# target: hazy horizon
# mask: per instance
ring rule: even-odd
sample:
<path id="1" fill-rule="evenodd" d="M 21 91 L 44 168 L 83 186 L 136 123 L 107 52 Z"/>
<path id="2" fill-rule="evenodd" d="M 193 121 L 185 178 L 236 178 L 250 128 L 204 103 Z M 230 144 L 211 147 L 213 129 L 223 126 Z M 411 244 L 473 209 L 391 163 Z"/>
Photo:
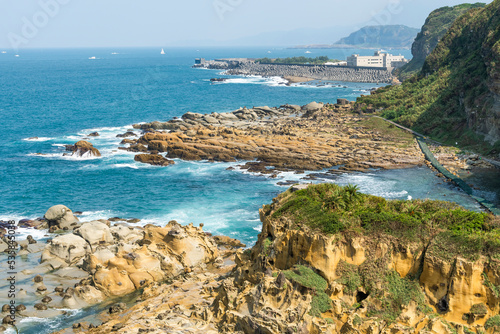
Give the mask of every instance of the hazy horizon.
<path id="1" fill-rule="evenodd" d="M 4 10 L 0 15 L 0 49 L 46 48 L 160 47 L 257 46 L 292 46 L 302 44 L 330 44 L 358 29 L 368 25 L 395 25 L 400 24 L 420 29 L 429 13 L 436 8 L 464 3 L 463 1 L 444 1 L 438 4 L 430 0 L 423 0 L 418 3 L 408 0 L 359 1 L 355 6 L 339 1 L 316 0 L 304 6 L 302 2 L 277 0 L 271 3 L 260 0 L 213 0 L 200 2 L 196 4 L 182 2 L 168 3 L 158 0 L 150 0 L 140 3 L 130 0 L 109 0 L 105 2 L 94 0 L 81 1 L 73 0 L 44 0 L 16 2 L 1 0 Z"/>

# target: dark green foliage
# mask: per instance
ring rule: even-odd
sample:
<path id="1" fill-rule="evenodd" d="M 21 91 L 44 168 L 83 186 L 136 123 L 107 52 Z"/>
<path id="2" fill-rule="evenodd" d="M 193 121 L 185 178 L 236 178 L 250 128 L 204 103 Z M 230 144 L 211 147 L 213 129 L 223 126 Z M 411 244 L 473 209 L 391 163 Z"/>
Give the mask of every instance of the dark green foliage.
<path id="1" fill-rule="evenodd" d="M 321 65 L 327 62 L 339 62 L 339 60 L 334 59 L 330 59 L 326 56 L 320 56 L 313 58 L 301 56 L 300 57 L 296 57 L 278 58 L 274 59 L 266 58 L 257 59 L 256 62 L 263 64 L 308 64 Z"/>
<path id="2" fill-rule="evenodd" d="M 486 315 L 488 311 L 488 309 L 486 305 L 482 303 L 478 303 L 480 304 L 476 304 L 472 305 L 470 310 L 469 313 L 475 316 L 481 317 Z"/>
<path id="3" fill-rule="evenodd" d="M 291 269 L 283 272 L 286 278 L 307 288 L 314 290 L 314 295 L 311 304 L 310 314 L 314 316 L 319 316 L 330 309 L 332 301 L 325 292 L 328 286 L 327 282 L 324 278 L 317 274 L 310 268 L 300 265 L 298 265 Z"/>
<path id="4" fill-rule="evenodd" d="M 419 30 L 415 28 L 408 27 L 403 25 L 381 25 L 377 26 L 366 26 L 357 31 L 352 33 L 347 37 L 341 39 L 334 44 L 350 45 L 359 47 L 382 48 L 392 47 L 395 48 L 406 48 L 410 47 L 416 36 Z"/>
<path id="5" fill-rule="evenodd" d="M 354 231 L 372 235 L 381 234 L 388 234 L 407 241 L 418 241 L 436 238 L 442 240 L 434 248 L 436 252 L 444 257 L 460 255 L 469 258 L 482 254 L 490 255 L 500 251 L 500 230 L 492 221 L 492 217 L 484 213 L 468 211 L 453 203 L 440 201 L 422 200 L 388 200 L 378 197 L 359 193 L 356 187 L 352 186 L 343 187 L 333 184 L 310 185 L 307 189 L 297 191 L 293 193 L 287 192 L 282 195 L 282 200 L 272 215 L 273 218 L 286 217 L 291 218 L 299 227 L 303 224 L 327 234 L 334 234 L 345 231 Z"/>
<path id="6" fill-rule="evenodd" d="M 403 82 L 402 85 L 383 88 L 369 96 L 358 98 L 359 103 L 373 104 L 375 108 L 384 108 L 382 115 L 417 131 L 427 134 L 440 141 L 451 144 L 457 142 L 462 146 L 486 153 L 494 149 L 487 143 L 483 142 L 482 137 L 475 132 L 481 125 L 481 121 L 492 112 L 493 96 L 489 88 L 494 86 L 495 77 L 498 76 L 498 65 L 500 61 L 500 2 L 496 0 L 482 9 L 480 5 L 474 5 L 454 22 L 427 58 L 420 73 Z M 476 116 L 468 122 L 466 110 Z"/>
<path id="7" fill-rule="evenodd" d="M 405 278 L 401 278 L 397 272 L 393 271 L 389 271 L 386 275 L 383 290 L 379 292 L 381 304 L 380 308 L 375 307 L 373 304 L 368 305 L 368 316 L 376 316 L 390 323 L 394 322 L 400 315 L 404 306 L 408 305 L 411 301 L 415 301 L 422 312 L 427 311 L 425 305 L 425 297 L 419 286 L 418 282 Z"/>
<path id="8" fill-rule="evenodd" d="M 358 271 L 357 266 L 349 264 L 346 262 L 342 261 L 338 263 L 337 271 L 337 275 L 341 276 L 338 282 L 344 285 L 344 291 L 350 294 L 354 293 L 361 285 L 361 277 Z"/>
<path id="9" fill-rule="evenodd" d="M 400 80 L 404 80 L 417 73 L 420 71 L 424 63 L 425 59 L 434 49 L 440 40 L 445 34 L 455 20 L 470 9 L 484 7 L 485 4 L 481 3 L 477 3 L 475 4 L 462 4 L 452 7 L 444 7 L 437 9 L 430 13 L 412 45 L 412 53 L 413 57 L 411 61 L 401 69 L 399 70 L 397 74 Z"/>
<path id="10" fill-rule="evenodd" d="M 496 328 L 500 330 L 500 315 L 496 315 L 494 316 L 489 318 L 486 322 L 484 327 L 487 330 L 491 328 Z"/>

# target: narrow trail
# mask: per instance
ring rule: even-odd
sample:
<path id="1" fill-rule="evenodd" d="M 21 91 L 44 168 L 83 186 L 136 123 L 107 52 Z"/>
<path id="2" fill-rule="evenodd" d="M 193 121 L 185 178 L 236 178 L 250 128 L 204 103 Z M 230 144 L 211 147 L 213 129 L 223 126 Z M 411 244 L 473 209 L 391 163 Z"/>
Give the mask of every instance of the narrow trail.
<path id="1" fill-rule="evenodd" d="M 373 117 L 379 118 L 401 129 L 409 132 L 415 135 L 420 148 L 428 161 L 432 164 L 432 166 L 447 178 L 452 181 L 466 193 L 472 198 L 477 201 L 480 205 L 492 213 L 496 215 L 500 215 L 500 209 L 496 208 L 492 203 L 481 197 L 475 196 L 472 188 L 464 181 L 459 177 L 454 175 L 438 162 L 438 161 L 430 150 L 425 141 L 426 136 L 396 123 L 379 116 L 370 116 Z M 500 167 L 500 163 L 489 159 L 481 158 L 484 160 L 496 166 L 496 167 Z"/>

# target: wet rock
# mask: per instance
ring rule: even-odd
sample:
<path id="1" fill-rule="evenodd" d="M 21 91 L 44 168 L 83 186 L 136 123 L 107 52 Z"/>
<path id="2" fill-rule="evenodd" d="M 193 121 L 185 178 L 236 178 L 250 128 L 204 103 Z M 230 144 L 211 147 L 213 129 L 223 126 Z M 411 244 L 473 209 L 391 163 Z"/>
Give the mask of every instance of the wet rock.
<path id="1" fill-rule="evenodd" d="M 93 132 L 87 135 L 89 137 L 97 137 L 101 135 L 97 132 Z"/>
<path id="2" fill-rule="evenodd" d="M 52 298 L 48 296 L 47 296 L 42 299 L 42 303 L 48 304 L 49 303 L 52 301 Z"/>
<path id="3" fill-rule="evenodd" d="M 245 247 L 247 246 L 240 241 L 236 239 L 231 238 L 226 236 L 214 236 L 213 238 L 218 245 L 229 246 L 229 247 L 240 248 Z"/>
<path id="4" fill-rule="evenodd" d="M 158 154 L 140 154 L 135 156 L 134 160 L 139 162 L 146 163 L 153 165 L 162 166 L 168 166 L 174 164 L 175 162 L 171 160 L 167 159 L 162 156 Z"/>
<path id="5" fill-rule="evenodd" d="M 97 148 L 93 147 L 93 145 L 89 142 L 82 140 L 77 142 L 73 145 L 66 145 L 66 151 L 68 151 L 72 152 L 71 155 L 80 156 L 78 157 L 87 156 L 93 157 L 91 156 L 99 157 L 102 155 L 101 154 Z"/>
<path id="6" fill-rule="evenodd" d="M 78 219 L 69 208 L 63 205 L 55 205 L 48 209 L 44 216 L 44 217 L 48 222 L 50 228 L 54 227 L 58 228 L 69 227 L 74 223 L 78 223 L 79 221 Z"/>
<path id="7" fill-rule="evenodd" d="M 28 243 L 31 244 L 35 244 L 38 242 L 30 235 L 28 235 L 27 238 Z"/>
<path id="8" fill-rule="evenodd" d="M 125 310 L 126 308 L 126 304 L 124 303 L 118 303 L 111 306 L 108 311 L 110 314 L 119 313 Z"/>
<path id="9" fill-rule="evenodd" d="M 115 135 L 119 138 L 132 137 L 137 135 L 133 132 L 129 131 L 125 132 L 127 133 Z"/>
<path id="10" fill-rule="evenodd" d="M 50 244 L 46 246 L 46 247 L 42 253 L 41 263 L 54 259 L 58 259 L 67 263 L 68 264 L 72 264 L 76 262 L 84 257 L 86 253 L 90 251 L 86 240 L 79 236 L 72 234 L 68 234 L 53 238 Z"/>
<path id="11" fill-rule="evenodd" d="M 48 309 L 47 305 L 46 305 L 42 303 L 38 303 L 34 305 L 34 308 L 37 310 L 41 311 L 46 310 Z"/>
<path id="12" fill-rule="evenodd" d="M 26 310 L 27 309 L 25 305 L 21 304 L 19 304 L 16 308 L 16 312 L 21 312 Z"/>
<path id="13" fill-rule="evenodd" d="M 36 275 L 33 279 L 34 282 L 37 283 L 43 282 L 43 277 L 40 275 Z"/>
<path id="14" fill-rule="evenodd" d="M 80 236 L 88 242 L 93 248 L 97 245 L 104 243 L 109 243 L 113 241 L 113 236 L 111 235 L 110 228 L 105 224 L 99 221 L 91 221 L 93 222 L 86 223 L 79 227 L 75 232 L 75 234 Z"/>

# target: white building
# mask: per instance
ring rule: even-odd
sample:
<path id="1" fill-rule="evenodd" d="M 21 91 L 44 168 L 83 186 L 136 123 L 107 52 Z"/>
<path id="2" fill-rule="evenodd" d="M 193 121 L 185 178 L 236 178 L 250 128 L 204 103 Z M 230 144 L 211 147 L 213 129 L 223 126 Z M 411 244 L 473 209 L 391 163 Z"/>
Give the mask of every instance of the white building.
<path id="1" fill-rule="evenodd" d="M 395 68 L 400 67 L 409 62 L 402 55 L 396 56 L 380 51 L 376 51 L 373 56 L 359 56 L 359 54 L 354 54 L 351 56 L 347 57 L 347 66 L 354 67 L 372 67 L 391 68 Z"/>

